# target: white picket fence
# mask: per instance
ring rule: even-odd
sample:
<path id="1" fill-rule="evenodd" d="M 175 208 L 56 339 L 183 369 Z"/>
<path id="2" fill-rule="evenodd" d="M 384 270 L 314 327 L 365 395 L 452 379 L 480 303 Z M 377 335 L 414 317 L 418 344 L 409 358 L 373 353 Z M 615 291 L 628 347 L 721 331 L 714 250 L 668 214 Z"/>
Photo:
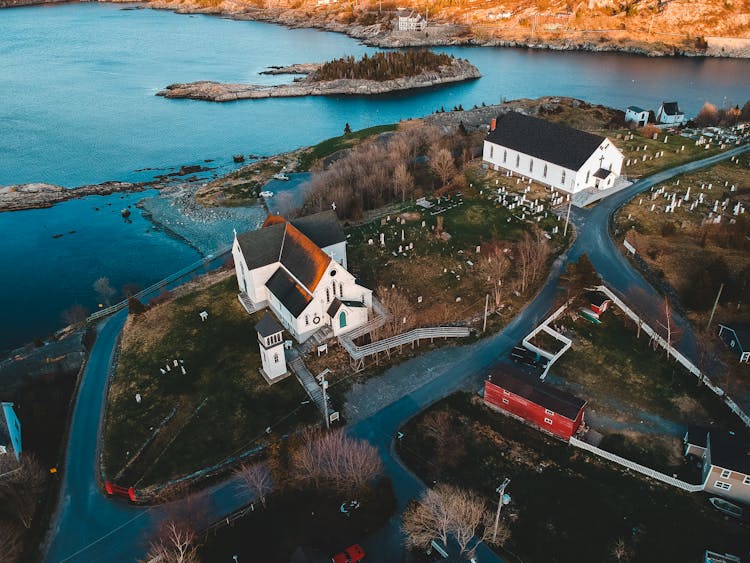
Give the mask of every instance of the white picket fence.
<path id="1" fill-rule="evenodd" d="M 572 345 L 572 340 L 549 327 L 549 323 L 556 319 L 565 311 L 570 302 L 566 302 L 548 317 L 537 327 L 525 337 L 522 341 L 524 347 L 550 360 L 540 378 L 544 380 L 551 367 Z M 543 331 L 563 343 L 563 346 L 555 355 L 534 345 L 530 342 L 538 333 Z"/>
<path id="2" fill-rule="evenodd" d="M 605 294 L 629 317 L 638 325 L 640 325 L 642 331 L 644 332 L 687 370 L 695 376 L 714 393 L 723 400 L 727 407 L 739 417 L 746 426 L 750 427 L 750 416 L 741 409 L 731 398 L 727 396 L 723 389 L 713 384 L 708 377 L 703 374 L 700 369 L 696 366 L 681 353 L 672 346 L 670 346 L 664 338 L 657 333 L 634 312 L 606 286 L 602 285 L 595 288 Z"/>
<path id="3" fill-rule="evenodd" d="M 571 436 L 569 443 L 574 446 L 614 462 L 622 466 L 646 476 L 657 480 L 669 485 L 679 488 L 688 492 L 698 492 L 704 489 L 703 485 L 697 485 L 691 484 L 654 470 L 612 453 L 604 450 Z"/>

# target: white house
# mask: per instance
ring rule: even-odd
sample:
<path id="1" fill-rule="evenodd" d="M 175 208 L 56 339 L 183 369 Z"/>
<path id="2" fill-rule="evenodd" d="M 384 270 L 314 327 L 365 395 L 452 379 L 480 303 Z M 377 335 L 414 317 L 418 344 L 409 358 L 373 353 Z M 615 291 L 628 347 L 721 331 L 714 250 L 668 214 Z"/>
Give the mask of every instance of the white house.
<path id="1" fill-rule="evenodd" d="M 21 432 L 21 426 L 14 410 L 14 404 L 11 402 L 1 402 L 2 412 L 0 415 L 0 455 L 13 455 L 17 461 L 22 451 Z"/>
<path id="2" fill-rule="evenodd" d="M 625 116 L 625 122 L 634 122 L 637 126 L 641 127 L 645 126 L 648 122 L 649 116 L 649 111 L 641 108 L 637 106 L 630 106 L 626 109 Z"/>
<path id="3" fill-rule="evenodd" d="M 502 169 L 569 193 L 576 193 L 588 188 L 606 189 L 612 187 L 622 171 L 623 156 L 610 140 L 604 137 L 515 112 L 509 112 L 493 120 L 483 148 L 483 160 L 496 170 Z"/>
<path id="4" fill-rule="evenodd" d="M 663 102 L 656 113 L 656 122 L 662 124 L 679 125 L 685 121 L 685 114 L 679 110 L 678 103 L 676 102 Z"/>
<path id="5" fill-rule="evenodd" d="M 303 342 L 320 329 L 328 326 L 336 336 L 366 323 L 372 307 L 372 292 L 347 271 L 346 238 L 333 210 L 289 221 L 277 215 L 269 215 L 261 229 L 235 235 L 232 251 L 240 293 L 240 300 L 250 313 L 268 306 L 286 330 L 299 342 Z"/>
<path id="6" fill-rule="evenodd" d="M 713 430 L 695 427 L 689 427 L 684 439 L 685 448 L 685 456 L 691 455 L 702 459 L 703 483 L 704 491 L 742 502 L 746 504 L 750 502 L 750 440 L 733 432 Z"/>
<path id="7" fill-rule="evenodd" d="M 408 11 L 399 11 L 397 15 L 397 31 L 424 31 L 427 26 L 427 21 L 422 15 L 415 11 Z"/>

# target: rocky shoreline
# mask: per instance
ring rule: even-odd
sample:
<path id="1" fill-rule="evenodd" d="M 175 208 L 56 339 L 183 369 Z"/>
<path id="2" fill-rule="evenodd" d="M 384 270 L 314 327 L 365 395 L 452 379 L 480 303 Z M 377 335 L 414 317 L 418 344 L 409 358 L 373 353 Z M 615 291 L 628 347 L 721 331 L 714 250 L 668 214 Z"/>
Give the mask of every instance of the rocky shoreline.
<path id="1" fill-rule="evenodd" d="M 413 76 L 380 81 L 356 79 L 341 79 L 326 81 L 316 80 L 312 74 L 301 80 L 288 84 L 269 86 L 246 84 L 231 84 L 208 81 L 200 81 L 182 84 L 171 84 L 155 95 L 169 98 L 185 98 L 216 102 L 225 102 L 246 99 L 256 99 L 276 97 L 289 97 L 346 95 L 369 96 L 422 88 L 470 80 L 481 77 L 479 70 L 469 62 L 463 59 L 454 59 L 450 65 L 442 65 L 438 71 L 429 71 Z M 301 73 L 299 64 L 282 70 L 294 69 L 297 73 Z M 308 69 L 312 65 L 303 65 Z"/>
<path id="2" fill-rule="evenodd" d="M 9 211 L 16 211 L 40 208 L 48 208 L 63 201 L 95 195 L 105 196 L 120 192 L 138 192 L 157 187 L 153 184 L 142 182 L 136 183 L 113 181 L 109 181 L 100 184 L 86 185 L 73 188 L 66 188 L 61 186 L 43 183 L 33 183 L 0 187 L 0 212 Z"/>

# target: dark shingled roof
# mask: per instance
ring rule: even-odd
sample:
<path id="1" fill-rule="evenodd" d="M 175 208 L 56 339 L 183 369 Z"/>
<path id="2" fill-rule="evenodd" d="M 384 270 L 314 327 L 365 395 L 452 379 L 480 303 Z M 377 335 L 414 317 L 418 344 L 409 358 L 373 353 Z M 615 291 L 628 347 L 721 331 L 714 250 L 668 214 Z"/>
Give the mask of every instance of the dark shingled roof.
<path id="1" fill-rule="evenodd" d="M 283 267 L 279 267 L 276 271 L 266 283 L 266 286 L 277 299 L 283 304 L 286 309 L 296 317 L 298 317 L 312 300 L 312 296 L 303 288 L 285 271 Z"/>
<path id="2" fill-rule="evenodd" d="M 586 401 L 541 381 L 536 377 L 527 374 L 510 365 L 502 365 L 492 369 L 489 380 L 494 384 L 515 394 L 571 420 L 575 420 L 581 410 L 585 405 Z"/>
<path id="3" fill-rule="evenodd" d="M 709 436 L 711 463 L 716 466 L 745 474 L 750 476 L 750 440 L 746 437 L 727 432 L 715 431 L 710 431 Z"/>
<path id="4" fill-rule="evenodd" d="M 321 248 L 339 242 L 345 241 L 345 236 L 333 211 L 327 211 L 286 223 L 283 217 L 276 215 L 269 215 L 261 229 L 240 234 L 237 238 L 241 251 L 250 270 L 280 261 L 290 273 L 311 291 L 315 290 L 331 259 Z"/>
<path id="5" fill-rule="evenodd" d="M 700 447 L 705 448 L 707 443 L 707 437 L 709 430 L 708 428 L 697 426 L 688 426 L 688 428 L 685 439 L 687 443 Z"/>
<path id="6" fill-rule="evenodd" d="M 668 115 L 677 115 L 682 114 L 678 107 L 678 102 L 662 102 L 663 112 Z"/>
<path id="7" fill-rule="evenodd" d="M 266 337 L 284 330 L 283 326 L 281 325 L 271 313 L 267 312 L 255 326 L 255 330 L 263 337 Z"/>
<path id="8" fill-rule="evenodd" d="M 319 213 L 294 219 L 290 221 L 292 224 L 317 245 L 322 248 L 345 241 L 346 237 L 337 216 L 333 210 L 328 210 Z"/>
<path id="9" fill-rule="evenodd" d="M 362 308 L 366 307 L 363 303 L 359 301 L 347 300 L 341 300 L 335 297 L 331 304 L 327 310 L 327 314 L 332 318 L 337 312 L 342 305 L 352 308 Z"/>
<path id="10" fill-rule="evenodd" d="M 604 137 L 525 115 L 515 112 L 509 112 L 498 117 L 495 130 L 488 134 L 487 141 L 558 165 L 571 170 L 578 170 L 606 138 Z"/>
<path id="11" fill-rule="evenodd" d="M 638 113 L 642 113 L 646 111 L 648 111 L 636 106 L 629 106 L 628 109 L 634 112 Z"/>
<path id="12" fill-rule="evenodd" d="M 278 261 L 282 242 L 284 238 L 285 228 L 285 223 L 278 223 L 254 231 L 250 231 L 237 235 L 238 242 L 248 268 L 252 270 Z"/>
<path id="13" fill-rule="evenodd" d="M 595 177 L 601 179 L 606 179 L 612 172 L 604 168 L 599 168 L 594 174 Z"/>

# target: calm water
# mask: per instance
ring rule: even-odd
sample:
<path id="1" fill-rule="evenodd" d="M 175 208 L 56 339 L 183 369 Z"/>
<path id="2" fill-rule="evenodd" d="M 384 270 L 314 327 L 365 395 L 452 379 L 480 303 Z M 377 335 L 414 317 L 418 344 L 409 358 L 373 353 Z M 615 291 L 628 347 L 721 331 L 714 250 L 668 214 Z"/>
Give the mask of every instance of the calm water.
<path id="1" fill-rule="evenodd" d="M 266 66 L 316 61 L 373 51 L 344 36 L 310 30 L 289 30 L 278 26 L 148 10 L 122 10 L 122 5 L 82 4 L 0 10 L 0 185 L 41 181 L 70 186 L 113 179 L 147 179 L 160 170 L 213 158 L 220 171 L 229 167 L 232 153 L 272 154 L 340 134 L 346 121 L 356 129 L 433 112 L 436 108 L 499 102 L 503 98 L 567 95 L 617 107 L 633 104 L 654 108 L 662 99 L 678 99 L 685 112 L 695 113 L 705 100 L 742 104 L 750 94 L 750 61 L 683 59 L 650 59 L 623 55 L 470 48 L 440 49 L 471 60 L 485 76 L 470 83 L 415 93 L 371 98 L 307 98 L 262 100 L 223 104 L 158 98 L 153 94 L 169 83 L 202 79 L 275 83 L 289 78 L 258 75 Z M 59 325 L 60 312 L 74 302 L 94 306 L 91 282 L 104 274 L 116 284 L 134 282 L 144 285 L 197 258 L 195 251 L 162 233 L 146 232 L 150 225 L 135 212 L 129 225 L 116 216 L 123 203 L 118 196 L 72 202 L 50 209 L 0 215 L 1 307 L 5 317 L 0 330 L 0 349 L 49 332 Z M 92 210 L 109 202 L 115 210 L 110 215 Z M 77 230 L 76 234 L 55 239 L 51 235 Z"/>

